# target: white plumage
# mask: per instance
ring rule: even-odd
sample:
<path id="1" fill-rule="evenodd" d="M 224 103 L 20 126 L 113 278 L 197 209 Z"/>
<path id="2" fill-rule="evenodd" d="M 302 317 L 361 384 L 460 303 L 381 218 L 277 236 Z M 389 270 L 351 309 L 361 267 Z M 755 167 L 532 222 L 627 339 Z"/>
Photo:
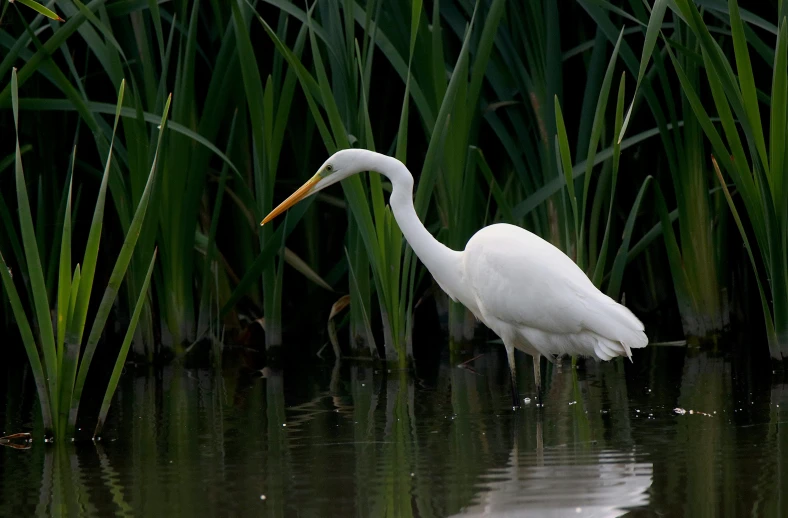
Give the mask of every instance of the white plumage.
<path id="1" fill-rule="evenodd" d="M 599 291 L 573 261 L 553 245 L 522 228 L 507 224 L 496 224 L 482 229 L 470 239 L 464 251 L 454 251 L 435 240 L 419 220 L 412 202 L 413 179 L 406 167 L 396 159 L 370 151 L 353 149 L 339 151 L 326 161 L 311 179 L 263 219 L 263 225 L 300 200 L 350 175 L 369 170 L 381 173 L 392 182 L 391 208 L 405 238 L 441 287 L 450 297 L 462 303 L 501 338 L 506 348 L 512 379 L 512 393 L 514 406 L 519 402 L 515 381 L 514 349 L 519 349 L 533 356 L 536 386 L 540 387 L 540 357 L 566 354 L 589 356 L 606 361 L 621 355 L 631 358 L 631 349 L 645 347 L 648 342 L 642 323 L 627 309 Z"/>
<path id="2" fill-rule="evenodd" d="M 494 331 L 507 343 L 532 355 L 582 355 L 607 360 L 624 355 L 631 357 L 631 349 L 645 347 L 648 343 L 642 323 L 627 309 L 599 291 L 573 261 L 553 245 L 522 228 L 506 224 L 497 224 L 482 229 L 471 238 L 462 254 L 465 278 L 474 298 L 475 307 L 470 308 L 478 318 Z"/>

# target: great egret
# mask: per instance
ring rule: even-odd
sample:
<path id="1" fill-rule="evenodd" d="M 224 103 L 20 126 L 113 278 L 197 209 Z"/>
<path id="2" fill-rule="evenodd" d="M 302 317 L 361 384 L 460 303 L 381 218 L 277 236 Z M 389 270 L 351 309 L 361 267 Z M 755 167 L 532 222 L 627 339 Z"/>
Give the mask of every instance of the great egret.
<path id="1" fill-rule="evenodd" d="M 304 198 L 361 171 L 374 171 L 386 176 L 392 184 L 390 203 L 395 219 L 411 247 L 442 289 L 454 300 L 460 302 L 501 338 L 505 346 L 511 377 L 513 405 L 520 406 L 516 383 L 514 350 L 518 349 L 533 356 L 535 382 L 539 393 L 541 388 L 540 361 L 542 354 L 552 359 L 553 355 L 584 355 L 606 360 L 625 355 L 631 359 L 631 349 L 645 347 L 648 342 L 643 325 L 629 310 L 598 290 L 579 267 L 556 247 L 525 229 L 510 224 L 494 224 L 480 230 L 469 240 L 464 251 L 452 250 L 435 239 L 419 220 L 413 204 L 413 178 L 406 166 L 397 159 L 367 150 L 349 149 L 336 152 L 324 163 L 313 177 L 266 216 L 262 226 Z"/>

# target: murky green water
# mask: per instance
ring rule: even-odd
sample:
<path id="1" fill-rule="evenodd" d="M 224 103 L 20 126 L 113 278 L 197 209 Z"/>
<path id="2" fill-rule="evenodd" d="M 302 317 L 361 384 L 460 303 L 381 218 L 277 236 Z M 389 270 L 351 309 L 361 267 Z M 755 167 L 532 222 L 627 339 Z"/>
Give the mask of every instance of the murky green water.
<path id="1" fill-rule="evenodd" d="M 443 365 L 419 380 L 357 364 L 309 371 L 259 374 L 226 365 L 219 376 L 211 370 L 177 367 L 129 372 L 124 376 L 102 442 L 62 446 L 38 445 L 23 451 L 0 446 L 0 516 L 50 515 L 227 516 L 604 516 L 773 516 L 788 513 L 788 385 L 778 383 L 770 370 L 745 368 L 722 357 L 681 348 L 653 347 L 636 356 L 635 363 L 590 363 L 574 372 L 566 361 L 561 372 L 549 370 L 544 409 L 531 404 L 515 412 L 511 411 L 505 358 L 500 348 L 488 350 L 467 369 Z M 16 372 L 0 385 L 0 434 L 30 429 L 35 408 L 13 391 L 23 376 Z M 519 357 L 522 396 L 533 396 L 529 358 Z"/>

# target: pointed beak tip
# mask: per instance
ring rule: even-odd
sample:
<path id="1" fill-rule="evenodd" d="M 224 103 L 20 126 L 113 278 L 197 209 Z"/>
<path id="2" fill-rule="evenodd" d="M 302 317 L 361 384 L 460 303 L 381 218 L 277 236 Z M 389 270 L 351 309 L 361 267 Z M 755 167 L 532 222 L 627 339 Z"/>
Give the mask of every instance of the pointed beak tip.
<path id="1" fill-rule="evenodd" d="M 266 216 L 259 225 L 263 226 L 310 194 L 310 191 L 319 180 L 319 177 L 315 176 L 307 182 Z"/>

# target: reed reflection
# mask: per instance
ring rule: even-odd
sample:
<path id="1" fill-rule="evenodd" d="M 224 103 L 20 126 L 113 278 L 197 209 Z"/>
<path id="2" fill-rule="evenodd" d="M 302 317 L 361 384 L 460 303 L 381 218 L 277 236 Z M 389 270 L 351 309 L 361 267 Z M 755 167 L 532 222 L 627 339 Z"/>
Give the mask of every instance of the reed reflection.
<path id="1" fill-rule="evenodd" d="M 544 370 L 546 407 L 537 409 L 533 402 L 517 412 L 511 412 L 505 358 L 489 352 L 462 366 L 443 364 L 430 378 L 418 379 L 403 371 L 388 371 L 363 363 L 338 363 L 315 372 L 265 370 L 258 372 L 226 364 L 221 371 L 175 367 L 132 371 L 125 375 L 100 443 L 35 444 L 28 450 L 0 446 L 0 515 L 109 515 L 360 516 L 541 515 L 617 516 L 633 509 L 667 514 L 774 515 L 787 512 L 784 450 L 788 450 L 784 421 L 788 421 L 788 386 L 757 375 L 742 376 L 725 357 L 696 351 L 663 353 L 655 348 L 654 357 L 642 357 L 634 363 L 586 364 L 574 370 L 568 362 Z M 7 403 L 0 429 L 6 435 L 21 429 L 37 430 L 41 423 L 18 425 L 38 414 L 23 393 L 1 395 Z M 682 354 L 683 370 L 675 376 L 660 376 L 661 354 Z"/>

